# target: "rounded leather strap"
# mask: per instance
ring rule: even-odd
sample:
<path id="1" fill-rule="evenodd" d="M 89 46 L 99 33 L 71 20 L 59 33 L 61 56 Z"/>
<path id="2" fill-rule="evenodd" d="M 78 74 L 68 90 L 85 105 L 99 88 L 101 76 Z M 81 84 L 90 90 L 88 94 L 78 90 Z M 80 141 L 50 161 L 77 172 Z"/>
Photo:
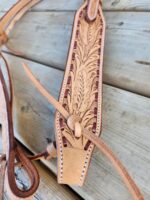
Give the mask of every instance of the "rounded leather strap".
<path id="1" fill-rule="evenodd" d="M 31 161 L 28 158 L 23 151 L 18 145 L 15 149 L 15 151 L 11 150 L 9 155 L 7 163 L 8 178 L 9 186 L 11 190 L 17 197 L 24 198 L 28 197 L 33 195 L 37 189 L 39 185 L 39 175 L 35 167 Z M 15 165 L 14 161 L 16 157 L 18 157 L 17 158 L 21 164 L 22 167 L 24 168 L 28 175 L 30 179 L 31 185 L 29 189 L 24 191 L 18 188 L 17 184 L 16 183 L 14 171 Z"/>
<path id="2" fill-rule="evenodd" d="M 8 41 L 8 35 L 9 33 L 13 28 L 16 23 L 29 9 L 40 1 L 42 0 L 20 0 L 9 9 L 6 13 L 0 20 L 0 47 Z"/>
<path id="3" fill-rule="evenodd" d="M 9 67 L 7 62 L 5 58 L 1 52 L 0 53 L 0 58 L 2 58 L 2 60 L 3 60 L 6 67 L 8 77 L 9 89 L 9 102 L 11 107 L 12 107 L 13 99 L 13 89 L 12 85 L 11 76 L 9 71 Z"/>
<path id="4" fill-rule="evenodd" d="M 1 68 L 0 71 L 0 83 L 1 89 L 3 92 L 3 100 L 5 103 L 6 107 L 6 111 L 7 121 L 8 128 L 6 128 L 7 135 L 3 137 L 8 139 L 7 145 L 6 143 L 6 139 L 3 140 L 3 144 L 5 150 L 7 150 L 6 155 L 2 155 L 6 158 L 0 160 L 0 174 L 1 178 L 0 183 L 0 200 L 3 199 L 3 188 L 4 180 L 5 168 L 7 168 L 8 177 L 8 181 L 11 189 L 15 196 L 22 197 L 20 198 L 25 198 L 30 196 L 36 191 L 39 184 L 39 177 L 38 173 L 36 169 L 30 160 L 32 158 L 28 158 L 21 149 L 21 148 L 16 145 L 15 142 L 13 130 L 12 111 L 13 92 L 11 79 L 9 71 L 9 68 L 6 60 L 0 52 L 0 55 L 3 60 L 5 64 L 8 76 L 9 86 L 9 92 L 8 92 Z M 0 46 L 1 46 L 7 43 L 8 39 L 8 35 L 11 30 L 19 19 L 26 13 L 26 11 L 36 4 L 42 0 L 19 0 L 14 6 L 13 5 L 0 20 Z M 15 160 L 16 158 L 19 159 L 19 163 L 23 166 L 27 173 L 31 181 L 31 185 L 29 189 L 27 191 L 23 191 L 18 188 L 16 183 L 14 171 L 16 165 Z"/>

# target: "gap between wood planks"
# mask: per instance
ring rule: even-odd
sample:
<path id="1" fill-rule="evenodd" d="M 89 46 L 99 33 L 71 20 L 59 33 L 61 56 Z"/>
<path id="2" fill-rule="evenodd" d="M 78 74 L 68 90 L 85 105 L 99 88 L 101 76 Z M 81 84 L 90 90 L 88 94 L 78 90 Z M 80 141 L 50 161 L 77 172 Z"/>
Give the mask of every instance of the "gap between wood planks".
<path id="1" fill-rule="evenodd" d="M 139 13 L 143 12 L 145 13 L 149 13 L 150 11 L 150 9 L 141 9 L 137 10 L 131 9 L 127 10 L 123 9 L 113 9 L 115 10 L 109 9 L 104 9 L 102 10 L 106 13 L 107 12 L 117 12 L 128 13 L 132 12 Z M 34 10 L 32 9 L 27 12 L 28 13 L 38 13 L 38 12 L 42 13 L 42 12 L 44 13 L 53 12 L 51 13 L 56 12 L 60 13 L 62 12 L 66 12 L 70 13 L 74 12 L 74 13 L 78 10 L 69 10 L 61 9 L 63 10 L 49 9 L 45 10 L 41 9 Z M 6 12 L 7 11 L 0 10 L 0 12 L 5 14 Z"/>
<path id="2" fill-rule="evenodd" d="M 129 12 L 133 12 L 131 11 L 138 12 L 148 12 L 150 11 L 149 2 L 145 0 L 142 3 L 137 0 L 136 1 L 131 0 L 130 2 L 117 0 L 112 1 L 108 0 L 104 0 L 106 1 L 103 1 L 103 11 L 109 11 L 122 12 L 122 11 Z M 82 5 L 83 1 L 84 0 L 76 0 L 76 2 L 73 2 L 73 0 L 72 1 L 72 3 L 70 0 L 69 5 L 66 6 L 66 2 L 68 1 L 61 1 L 59 6 L 59 1 L 54 2 L 46 1 L 42 1 L 30 10 L 33 12 L 51 12 L 55 11 L 60 12 L 73 12 L 75 11 Z M 10 0 L 10 2 L 2 0 L 1 5 L 2 9 L 1 7 L 0 12 L 6 12 L 10 6 L 14 4 L 17 0 Z M 47 8 L 47 6 L 45 5 L 52 6 L 52 8 Z M 6 4 L 7 6 L 7 4 L 9 5 L 7 9 L 4 5 Z"/>
<path id="3" fill-rule="evenodd" d="M 105 15 L 107 24 L 106 33 L 106 38 L 104 58 L 104 67 L 103 76 L 105 83 L 119 87 L 129 91 L 146 96 L 150 96 L 150 85 L 149 80 L 150 70 L 149 66 L 144 64 L 144 62 L 140 63 L 135 61 L 142 61 L 149 62 L 149 45 L 147 45 L 149 40 L 150 28 L 149 23 L 150 15 L 146 13 L 107 12 Z M 12 49 L 12 47 L 20 52 L 23 52 L 23 57 L 27 58 L 46 65 L 51 66 L 57 69 L 60 68 L 64 68 L 67 57 L 68 48 L 70 40 L 73 19 L 74 17 L 74 13 L 64 13 L 57 12 L 52 13 L 46 12 L 39 13 L 29 12 L 21 21 L 21 23 L 16 24 L 14 31 L 10 35 L 10 39 L 8 44 Z M 44 49 L 40 50 L 44 43 Z M 8 52 L 6 48 L 3 49 Z M 53 40 L 49 39 L 53 37 Z M 30 47 L 30 53 L 28 50 Z"/>
<path id="4" fill-rule="evenodd" d="M 25 56 L 17 55 L 17 56 L 14 54 L 10 52 L 8 52 L 4 50 L 2 50 L 3 53 L 14 56 L 20 58 L 25 59 L 27 60 L 35 63 L 44 65 L 44 67 L 48 67 L 59 70 L 59 71 L 63 71 L 64 73 L 64 70 L 59 68 L 55 66 L 52 66 L 47 63 L 43 62 L 40 62 L 32 58 Z M 103 81 L 103 83 L 109 86 L 110 86 L 126 91 L 133 93 L 137 95 L 142 96 L 148 98 L 150 97 L 150 95 L 147 95 L 139 93 L 135 90 L 132 89 L 131 91 L 129 88 L 123 87 L 118 87 L 120 86 L 116 84 L 112 84 L 111 82 L 111 84 L 106 81 Z M 143 62 L 142 63 L 143 65 Z"/>
<path id="5" fill-rule="evenodd" d="M 139 10 L 133 9 L 103 9 L 104 12 L 150 12 L 150 9 L 137 9 Z M 63 10 L 49 9 L 44 10 L 42 9 L 35 9 L 37 10 L 32 9 L 27 12 L 75 12 L 78 10 L 76 9 L 69 10 L 61 9 Z M 6 12 L 4 11 L 0 11 L 1 12 Z"/>

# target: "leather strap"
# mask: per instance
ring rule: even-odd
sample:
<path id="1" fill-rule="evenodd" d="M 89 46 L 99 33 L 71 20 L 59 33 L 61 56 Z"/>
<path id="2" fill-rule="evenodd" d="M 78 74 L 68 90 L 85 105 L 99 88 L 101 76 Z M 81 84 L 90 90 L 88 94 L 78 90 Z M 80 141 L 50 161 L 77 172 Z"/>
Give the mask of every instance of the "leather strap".
<path id="1" fill-rule="evenodd" d="M 125 168 L 119 160 L 114 154 L 111 150 L 100 138 L 95 135 L 90 133 L 88 130 L 82 129 L 82 126 L 81 128 L 82 132 L 81 132 L 84 137 L 86 138 L 99 148 L 99 149 L 111 162 L 118 172 L 122 178 L 125 184 L 131 193 L 134 199 L 135 200 L 144 200 L 144 198 L 139 189 L 129 174 Z M 27 65 L 24 64 L 23 66 L 28 76 L 35 86 L 39 91 L 48 101 L 50 103 L 63 115 L 68 122 L 68 126 L 72 129 L 72 127 L 76 127 L 72 124 L 75 122 L 71 121 L 70 123 L 71 116 L 67 112 L 63 106 L 58 102 L 56 104 L 56 100 L 53 99 L 52 95 L 47 92 L 45 88 L 41 85 L 39 81 L 35 78 L 30 70 Z"/>
<path id="2" fill-rule="evenodd" d="M 14 139 L 13 127 L 12 114 L 11 97 L 9 97 L 2 71 L 0 69 L 0 88 L 3 93 L 2 98 L 3 104 L 6 109 L 6 113 L 7 119 L 4 119 L 9 123 L 4 125 L 8 125 L 8 130 L 7 135 L 9 148 L 6 153 L 7 166 L 5 160 L 1 160 L 1 167 L 2 165 L 1 172 L 0 192 L 0 197 L 2 200 L 3 182 L 3 178 L 5 169 L 5 165 L 7 167 L 9 184 L 12 191 L 16 196 L 23 198 L 30 196 L 34 193 L 38 186 L 39 180 L 38 174 L 35 168 L 28 157 L 24 153 L 21 148 L 17 145 Z M 144 199 L 138 188 L 124 167 L 121 163 L 116 157 L 113 153 L 101 139 L 82 128 L 80 124 L 73 125 L 74 121 L 70 122 L 71 117 L 69 114 L 60 103 L 56 101 L 36 79 L 26 65 L 24 65 L 24 68 L 32 82 L 33 82 L 43 96 L 45 96 L 48 101 L 53 104 L 56 108 L 65 118 L 68 122 L 69 128 L 76 127 L 78 138 L 82 135 L 89 140 L 99 148 L 107 157 L 112 163 L 119 173 L 123 179 L 126 185 L 132 194 L 135 200 L 144 200 Z M 12 28 L 17 20 L 25 13 L 27 9 L 37 2 L 39 0 L 27 1 L 20 0 L 0 21 L 0 43 L 1 45 L 7 42 L 8 37 L 7 36 L 9 32 Z M 15 162 L 15 158 L 19 159 L 19 163 L 24 167 L 28 174 L 31 180 L 31 186 L 29 190 L 25 191 L 18 189 L 15 179 L 14 172 Z M 99 2 L 98 0 L 89 0 L 88 8 L 87 13 L 87 19 L 92 22 L 96 17 L 98 11 L 97 6 Z M 44 155 L 46 154 L 40 154 L 39 157 Z M 48 148 L 46 152 L 50 151 L 52 150 L 48 150 Z M 53 156 L 56 156 L 55 152 Z M 35 160 L 37 157 L 33 157 Z M 54 149 L 53 147 L 49 149 Z"/>
<path id="3" fill-rule="evenodd" d="M 14 139 L 13 127 L 12 114 L 12 108 L 10 103 L 7 89 L 6 85 L 1 69 L 0 70 L 0 81 L 1 101 L 1 111 L 3 108 L 3 112 L 1 118 L 2 128 L 2 132 L 3 138 L 6 137 L 3 140 L 3 146 L 5 146 L 5 150 L 7 165 L 6 164 L 8 175 L 8 180 L 10 187 L 11 191 L 15 194 L 20 197 L 27 197 L 32 195 L 36 190 L 39 184 L 39 177 L 37 172 L 35 168 L 31 162 L 27 157 L 22 150 L 16 143 Z M 16 183 L 14 171 L 15 165 L 15 161 L 16 157 L 20 161 L 27 172 L 30 178 L 31 182 L 31 188 L 27 191 L 23 191 L 19 189 Z M 1 179 L 3 178 L 4 174 L 5 173 L 0 174 L 2 175 Z"/>
<path id="4" fill-rule="evenodd" d="M 129 174 L 126 169 L 119 160 L 114 154 L 111 150 L 104 142 L 104 141 L 93 134 L 85 130 L 84 129 L 82 133 L 83 135 L 83 136 L 90 140 L 96 146 L 111 162 L 122 178 L 125 184 L 131 193 L 134 199 L 135 200 L 144 200 L 144 198 L 139 189 Z"/>
<path id="5" fill-rule="evenodd" d="M 33 195 L 37 189 L 39 184 L 39 176 L 37 171 L 31 161 L 34 160 L 42 159 L 43 158 L 47 160 L 56 157 L 56 147 L 55 143 L 52 142 L 48 144 L 45 151 L 34 156 L 27 156 L 21 148 L 17 143 L 14 137 L 13 127 L 12 112 L 12 106 L 13 98 L 12 85 L 9 70 L 9 68 L 7 68 L 8 76 L 10 91 L 10 96 L 8 95 L 8 91 L 1 68 L 0 69 L 0 92 L 1 90 L 0 97 L 1 101 L 0 105 L 0 109 L 1 111 L 0 116 L 2 127 L 2 133 L 3 141 L 2 139 L 3 147 L 3 153 L 1 157 L 0 158 L 0 200 L 2 199 L 3 195 L 4 178 L 5 174 L 5 168 L 7 172 L 9 186 L 14 195 L 21 198 L 25 198 Z M 30 179 L 31 184 L 30 188 L 26 191 L 23 191 L 19 189 L 16 183 L 14 171 L 15 166 L 20 166 L 24 168 L 26 171 Z M 2 59 L 6 62 L 6 66 L 9 67 L 8 66 L 7 62 L 2 54 L 1 53 Z M 19 161 L 15 163 L 15 159 Z"/>
<path id="6" fill-rule="evenodd" d="M 16 23 L 29 9 L 40 1 L 42 0 L 20 0 L 9 10 L 6 13 L 0 20 L 0 46 L 6 43 L 8 39 L 8 35 L 9 33 L 12 29 Z"/>
<path id="7" fill-rule="evenodd" d="M 47 149 L 43 152 L 35 156 L 27 156 L 17 144 L 14 138 L 13 127 L 12 112 L 13 92 L 11 79 L 7 62 L 1 52 L 0 56 L 4 62 L 7 70 L 9 85 L 9 89 L 7 89 L 5 81 L 2 71 L 0 67 L 0 78 L 1 100 L 1 110 L 5 111 L 1 115 L 2 132 L 3 138 L 3 150 L 4 154 L 2 156 L 0 160 L 0 200 L 3 199 L 3 190 L 5 174 L 5 169 L 7 169 L 8 182 L 11 190 L 15 196 L 19 197 L 24 198 L 31 196 L 36 191 L 39 184 L 39 176 L 37 170 L 31 162 L 31 160 L 35 160 L 43 158 L 48 159 L 55 157 L 55 146 L 51 144 L 48 145 Z M 0 20 L 0 47 L 8 41 L 8 34 L 15 24 L 23 15 L 27 10 L 40 1 L 41 0 L 19 0 Z M 27 172 L 31 181 L 31 187 L 27 191 L 23 191 L 18 188 L 15 178 L 14 169 L 16 165 L 21 165 Z M 19 162 L 15 164 L 15 159 L 19 160 Z"/>
<path id="8" fill-rule="evenodd" d="M 9 51 L 13 53 L 15 55 L 19 56 L 23 56 L 23 54 L 19 52 L 18 52 L 11 47 L 10 46 L 7 42 L 8 42 L 9 38 L 9 33 L 13 28 L 14 26 L 21 17 L 32 7 L 42 0 L 20 0 L 9 9 L 6 13 L 0 20 L 0 48 L 3 45 L 5 45 Z"/>
<path id="9" fill-rule="evenodd" d="M 56 108 L 57 108 L 62 115 L 65 116 L 66 119 L 68 119 L 69 115 L 68 113 L 55 98 L 46 90 L 34 76 L 31 71 L 27 65 L 23 63 L 23 67 L 27 75 L 33 83 L 35 86 L 44 97 Z"/>
<path id="10" fill-rule="evenodd" d="M 94 21 L 96 18 L 98 13 L 98 9 L 100 0 L 89 0 L 88 4 L 87 13 L 87 18 L 89 22 Z"/>
<path id="11" fill-rule="evenodd" d="M 8 38 L 5 32 L 4 32 L 0 34 L 0 46 L 4 45 L 8 40 Z"/>

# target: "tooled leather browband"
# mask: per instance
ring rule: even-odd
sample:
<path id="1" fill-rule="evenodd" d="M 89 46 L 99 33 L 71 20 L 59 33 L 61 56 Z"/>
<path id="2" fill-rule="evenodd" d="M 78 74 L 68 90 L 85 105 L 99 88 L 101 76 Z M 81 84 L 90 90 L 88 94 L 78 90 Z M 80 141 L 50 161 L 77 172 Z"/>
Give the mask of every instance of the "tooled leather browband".
<path id="1" fill-rule="evenodd" d="M 39 178 L 38 173 L 31 161 L 38 159 L 42 157 L 47 158 L 56 157 L 55 144 L 53 143 L 49 144 L 47 148 L 44 152 L 32 157 L 27 156 L 22 150 L 17 143 L 14 137 L 13 129 L 12 108 L 13 95 L 11 79 L 10 76 L 7 62 L 1 53 L 0 55 L 4 62 L 6 66 L 8 75 L 9 83 L 9 89 L 7 88 L 5 80 L 3 74 L 3 72 L 0 67 L 0 92 L 1 90 L 0 97 L 1 101 L 0 103 L 0 107 L 2 111 L 3 120 L 2 127 L 3 145 L 3 149 L 6 154 L 3 154 L 0 158 L 0 200 L 2 199 L 3 187 L 4 174 L 6 169 L 8 177 L 9 186 L 14 195 L 23 198 L 30 196 L 35 192 L 38 186 L 39 182 Z M 81 138 L 86 139 L 87 144 L 88 144 L 87 148 L 91 149 L 91 145 L 96 145 L 106 156 L 112 163 L 119 173 L 123 179 L 126 185 L 132 194 L 135 200 L 144 200 L 144 199 L 140 191 L 122 164 L 108 147 L 98 136 L 98 134 L 93 134 L 96 132 L 91 132 L 89 128 L 87 128 L 67 109 L 61 101 L 59 102 L 52 97 L 33 75 L 29 68 L 24 63 L 24 68 L 28 76 L 40 92 L 59 112 L 58 117 L 60 116 L 64 118 L 64 122 L 73 133 L 75 137 L 75 140 L 79 140 Z M 101 16 L 104 24 L 104 20 L 102 16 L 101 5 L 101 0 L 87 0 L 77 13 L 75 21 L 74 28 L 76 31 L 76 26 L 80 28 L 79 18 L 83 17 L 84 13 L 86 21 L 83 20 L 84 26 L 85 29 L 89 28 L 90 32 L 88 36 L 90 41 L 95 38 L 91 33 L 92 26 L 96 23 L 95 27 L 99 28 L 98 16 Z M 0 46 L 6 43 L 8 39 L 8 34 L 17 20 L 25 13 L 27 9 L 39 1 L 25 1 L 21 0 L 3 17 L 0 23 Z M 28 174 L 30 178 L 31 182 L 31 187 L 27 191 L 23 191 L 18 188 L 15 180 L 14 167 L 19 165 L 24 167 Z M 100 57 L 100 61 L 98 57 L 98 65 L 95 65 L 100 67 L 100 71 L 97 69 L 97 75 L 101 72 L 100 77 L 96 76 L 96 80 L 99 79 L 99 87 L 97 87 L 98 83 L 97 81 L 93 81 L 96 87 L 100 89 L 99 97 L 95 98 L 97 103 L 97 99 L 102 100 L 101 88 L 102 80 L 101 78 L 102 74 L 102 63 L 103 57 L 104 37 L 105 33 L 104 26 L 102 26 L 100 42 L 95 46 L 93 51 L 91 47 L 92 52 L 97 52 L 97 46 Z M 73 32 L 72 40 L 70 48 L 70 53 L 68 59 L 69 65 L 72 58 L 75 62 L 77 52 L 72 49 L 76 49 L 82 46 L 85 41 L 82 41 L 81 35 L 75 42 L 74 38 L 74 30 Z M 70 140 L 69 134 L 65 134 L 66 141 L 63 141 L 66 147 L 71 144 L 65 142 Z M 57 140 L 57 148 L 58 160 L 62 156 L 59 153 L 61 150 Z M 73 81 L 67 75 L 64 79 L 64 83 L 65 83 L 66 79 L 69 84 Z M 63 84 L 61 92 L 66 95 L 64 92 L 66 84 Z M 75 177 L 73 176 L 71 181 L 71 176 L 68 180 L 68 184 L 72 183 L 72 181 Z M 89 65 L 89 70 L 92 69 L 94 74 L 93 65 Z M 58 137 L 62 137 L 56 135 L 56 139 L 62 141 Z M 97 115 L 94 108 L 94 114 L 96 118 Z M 69 74 L 68 68 L 66 68 L 66 73 Z M 19 161 L 15 164 L 15 158 Z M 79 160 L 79 166 L 83 160 Z M 75 153 L 77 149 L 73 147 Z M 57 167 L 61 172 L 60 166 Z M 9 139 L 6 142 L 6 136 Z M 82 7 L 84 9 L 81 14 Z M 70 57 L 73 51 L 73 56 Z M 101 124 L 101 119 L 98 123 Z M 57 130 L 58 127 L 56 125 L 56 132 Z M 15 13 L 11 12 L 15 10 Z M 8 15 L 10 11 L 11 15 Z M 99 110 L 99 111 L 101 115 L 101 110 Z M 68 151 L 68 157 L 70 154 Z M 88 155 L 89 159 L 91 155 Z M 83 33 L 85 31 L 83 28 Z M 81 43 L 79 46 L 79 41 Z M 80 50 L 81 55 L 83 55 Z M 80 63 L 82 61 L 79 59 Z M 73 67 L 75 65 L 70 65 Z M 97 55 L 96 60 L 97 62 Z"/>

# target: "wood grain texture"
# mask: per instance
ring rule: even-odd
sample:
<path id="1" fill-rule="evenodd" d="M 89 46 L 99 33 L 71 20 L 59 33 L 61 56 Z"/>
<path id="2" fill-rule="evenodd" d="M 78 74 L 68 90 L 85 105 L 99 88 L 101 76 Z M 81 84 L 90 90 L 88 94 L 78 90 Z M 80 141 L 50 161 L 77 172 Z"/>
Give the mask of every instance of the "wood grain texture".
<path id="1" fill-rule="evenodd" d="M 150 97 L 150 83 L 149 79 L 150 75 L 150 60 L 149 56 L 150 48 L 149 42 L 150 32 L 150 13 L 137 13 L 109 12 L 105 12 L 107 26 L 106 35 L 106 39 L 104 59 L 104 82 L 111 85 L 131 91 Z M 37 13 L 28 13 L 16 27 L 10 36 L 9 46 L 16 50 L 21 52 L 28 58 L 60 69 L 64 69 L 70 40 L 74 13 L 60 12 L 39 12 Z"/>
<path id="2" fill-rule="evenodd" d="M 149 182 L 150 176 L 150 159 L 149 155 L 150 151 L 150 137 L 149 133 L 150 127 L 150 102 L 148 98 L 133 94 L 110 86 L 104 85 L 103 90 L 103 126 L 102 137 L 104 140 L 112 149 L 117 155 L 129 171 L 139 187 L 141 188 L 146 200 L 150 199 L 150 186 Z M 43 99 L 25 75 L 20 63 L 25 62 L 29 64 L 33 72 L 47 89 L 51 91 L 55 97 L 58 97 L 59 90 L 63 76 L 63 72 L 58 70 L 11 56 L 6 55 L 12 70 L 15 89 L 15 94 L 17 98 L 16 105 L 17 105 L 15 113 L 15 126 L 17 138 L 33 151 L 38 152 L 45 148 L 47 138 L 54 138 L 54 128 L 53 124 L 54 118 L 54 111 L 50 105 Z M 103 155 L 95 149 L 88 175 L 84 187 L 81 188 L 77 187 L 72 188 L 81 195 L 85 200 L 99 200 L 97 199 L 106 200 L 127 200 L 131 199 L 130 195 L 122 183 L 120 178 L 117 173 Z M 44 163 L 56 174 L 56 160 Z"/>
<path id="3" fill-rule="evenodd" d="M 139 1 L 141 0 L 103 0 L 103 9 L 108 10 L 150 10 L 150 7 L 149 0 L 145 0 Z M 32 10 L 35 10 L 37 11 L 42 10 L 46 11 L 49 10 L 75 10 L 79 8 L 79 7 L 83 2 L 83 0 L 44 0 L 43 1 Z M 1 0 L 0 5 L 0 11 L 6 11 L 13 3 L 17 1 L 18 0 Z"/>

